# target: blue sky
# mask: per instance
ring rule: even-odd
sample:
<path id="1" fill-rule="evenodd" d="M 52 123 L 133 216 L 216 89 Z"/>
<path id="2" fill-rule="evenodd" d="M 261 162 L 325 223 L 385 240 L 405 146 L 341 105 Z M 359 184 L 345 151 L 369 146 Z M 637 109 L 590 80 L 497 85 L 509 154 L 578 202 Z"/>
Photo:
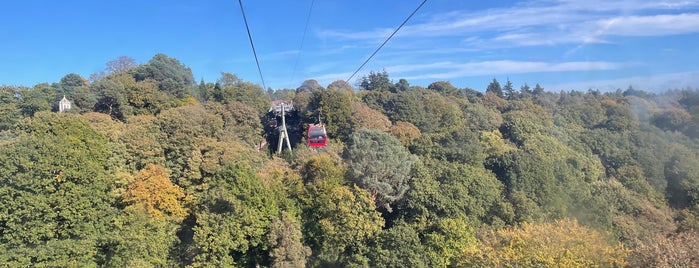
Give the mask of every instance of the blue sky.
<path id="1" fill-rule="evenodd" d="M 603 1 L 598 0 L 467 1 L 455 0 L 430 0 L 351 82 L 371 71 L 387 71 L 392 80 L 407 79 L 411 85 L 426 86 L 435 81 L 448 81 L 460 88 L 467 87 L 482 91 L 494 77 L 504 83 L 508 78 L 515 86 L 540 84 L 547 90 L 625 89 L 630 85 L 637 89 L 658 91 L 670 88 L 699 87 L 699 0 L 654 1 L 640 0 Z M 157 53 L 164 53 L 179 60 L 193 70 L 195 78 L 213 82 L 224 72 L 234 73 L 244 80 L 261 84 L 237 1 L 124 0 L 120 1 L 86 0 L 25 0 L 0 2 L 0 84 L 30 86 L 43 82 L 56 82 L 67 73 L 76 73 L 86 77 L 103 69 L 106 62 L 122 56 L 132 57 L 139 63 L 144 63 Z M 316 79 L 323 87 L 334 81 L 347 79 L 378 46 L 422 1 L 328 0 L 314 2 L 304 42 L 300 42 L 312 0 L 243 0 L 266 85 L 275 89 L 298 87 L 304 79 Z"/>

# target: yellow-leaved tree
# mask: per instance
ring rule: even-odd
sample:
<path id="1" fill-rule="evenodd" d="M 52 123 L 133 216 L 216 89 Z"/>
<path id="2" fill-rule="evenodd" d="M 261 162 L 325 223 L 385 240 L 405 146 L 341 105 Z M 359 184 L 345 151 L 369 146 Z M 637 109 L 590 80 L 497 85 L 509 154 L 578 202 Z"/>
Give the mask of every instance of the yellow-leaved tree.
<path id="1" fill-rule="evenodd" d="M 630 252 L 620 243 L 614 243 L 604 234 L 593 229 L 581 225 L 574 219 L 562 219 L 544 223 L 524 223 L 521 227 L 504 229 L 486 234 L 480 239 L 483 245 L 478 249 L 466 251 L 463 265 L 485 267 L 623 267 L 627 264 L 626 259 Z"/>
<path id="2" fill-rule="evenodd" d="M 123 201 L 131 206 L 140 206 L 144 208 L 149 215 L 155 218 L 161 218 L 166 215 L 174 217 L 176 219 L 182 219 L 186 216 L 187 211 L 183 204 L 185 197 L 183 189 L 178 186 L 173 184 L 168 177 L 168 173 L 164 166 L 149 164 L 136 175 L 134 180 L 128 185 L 126 190 L 123 195 Z"/>

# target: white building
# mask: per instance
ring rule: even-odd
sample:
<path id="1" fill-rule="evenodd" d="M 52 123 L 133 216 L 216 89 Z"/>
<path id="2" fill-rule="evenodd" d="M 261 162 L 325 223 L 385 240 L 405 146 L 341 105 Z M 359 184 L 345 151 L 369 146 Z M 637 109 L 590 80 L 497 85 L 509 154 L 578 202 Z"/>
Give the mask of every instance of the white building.
<path id="1" fill-rule="evenodd" d="M 62 99 L 59 102 L 59 112 L 64 112 L 71 109 L 71 102 L 66 99 L 65 94 Z"/>

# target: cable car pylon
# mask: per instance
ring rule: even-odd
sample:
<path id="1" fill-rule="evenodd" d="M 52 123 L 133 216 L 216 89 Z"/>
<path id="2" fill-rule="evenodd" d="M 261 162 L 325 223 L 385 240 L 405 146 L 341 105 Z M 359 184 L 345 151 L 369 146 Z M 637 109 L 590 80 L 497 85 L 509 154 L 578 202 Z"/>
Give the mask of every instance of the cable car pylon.
<path id="1" fill-rule="evenodd" d="M 286 112 L 292 111 L 294 108 L 292 103 L 287 104 L 283 101 L 279 101 L 278 103 L 273 102 L 270 110 L 274 111 L 276 114 L 281 116 L 282 120 L 282 126 L 278 127 L 279 131 L 279 137 L 277 149 L 277 154 L 281 153 L 284 142 L 285 143 L 289 151 L 292 151 L 290 144 L 289 135 L 286 127 L 285 118 Z"/>

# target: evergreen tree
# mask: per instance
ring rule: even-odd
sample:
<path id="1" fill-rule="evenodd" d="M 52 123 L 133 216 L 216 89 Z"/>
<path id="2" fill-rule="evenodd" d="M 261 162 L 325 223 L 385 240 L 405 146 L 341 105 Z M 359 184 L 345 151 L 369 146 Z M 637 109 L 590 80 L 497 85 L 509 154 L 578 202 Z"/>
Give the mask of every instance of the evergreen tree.
<path id="1" fill-rule="evenodd" d="M 349 145 L 345 153 L 345 158 L 348 163 L 348 172 L 351 178 L 361 187 L 370 192 L 378 207 L 390 212 L 392 211 L 391 204 L 401 199 L 408 188 L 408 182 L 413 164 L 417 161 L 416 157 L 410 154 L 397 139 L 386 133 L 375 130 L 363 129 L 353 134 L 350 138 Z"/>
<path id="2" fill-rule="evenodd" d="M 390 80 L 387 72 L 385 71 L 379 72 L 375 72 L 371 71 L 367 76 L 362 77 L 359 86 L 361 90 L 366 90 L 370 91 L 375 90 L 381 91 L 382 90 L 392 90 L 394 86 Z"/>
<path id="3" fill-rule="evenodd" d="M 508 78 L 506 83 L 504 87 L 503 88 L 504 97 L 507 99 L 514 99 L 516 96 L 516 92 L 512 83 Z"/>
<path id="4" fill-rule="evenodd" d="M 494 78 L 493 79 L 493 80 L 488 86 L 486 89 L 486 93 L 490 92 L 491 93 L 501 98 L 504 98 L 503 91 L 501 86 L 499 82 Z"/>

